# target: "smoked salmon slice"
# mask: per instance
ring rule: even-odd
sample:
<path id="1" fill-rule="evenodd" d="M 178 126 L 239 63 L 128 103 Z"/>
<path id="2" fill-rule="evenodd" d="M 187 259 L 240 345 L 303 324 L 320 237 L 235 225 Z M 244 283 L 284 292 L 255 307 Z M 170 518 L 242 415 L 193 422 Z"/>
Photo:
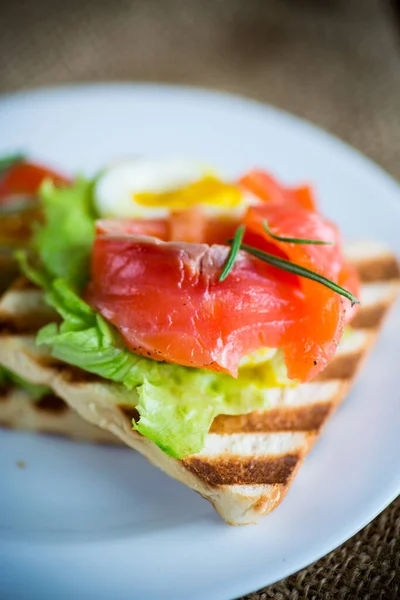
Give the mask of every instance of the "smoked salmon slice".
<path id="1" fill-rule="evenodd" d="M 207 368 L 236 375 L 240 358 L 249 352 L 264 346 L 278 347 L 284 345 L 288 329 L 296 318 L 302 306 L 302 295 L 299 289 L 287 283 L 275 273 L 275 269 L 241 252 L 229 278 L 223 282 L 217 281 L 230 249 L 226 246 L 162 241 L 141 236 L 114 237 L 101 235 L 95 241 L 92 258 L 92 278 L 86 297 L 91 305 L 118 328 L 126 344 L 133 352 L 156 359 L 188 366 Z"/>
<path id="2" fill-rule="evenodd" d="M 126 344 L 134 353 L 177 364 L 227 372 L 236 377 L 241 357 L 262 347 L 283 348 L 289 377 L 306 382 L 324 368 L 333 355 L 343 331 L 350 302 L 321 284 L 270 266 L 242 251 L 238 255 L 233 268 L 226 280 L 220 283 L 219 278 L 229 252 L 225 239 L 227 224 L 221 222 L 221 240 L 216 234 L 216 224 L 213 220 L 213 245 L 183 241 L 165 241 L 151 234 L 147 223 L 143 223 L 143 235 L 139 235 L 140 224 L 107 227 L 104 223 L 99 227 L 92 254 L 92 278 L 86 294 L 90 304 L 119 330 Z M 286 205 L 282 202 L 270 202 L 250 207 L 243 221 L 246 226 L 245 242 L 317 272 L 337 283 L 343 280 L 342 274 L 344 266 L 340 237 L 335 226 L 314 211 L 295 204 Z M 268 235 L 263 225 L 265 221 L 276 235 L 333 242 L 322 246 L 279 242 Z M 184 233 L 184 219 L 179 225 L 183 237 Z M 188 231 L 193 232 L 193 220 Z"/>

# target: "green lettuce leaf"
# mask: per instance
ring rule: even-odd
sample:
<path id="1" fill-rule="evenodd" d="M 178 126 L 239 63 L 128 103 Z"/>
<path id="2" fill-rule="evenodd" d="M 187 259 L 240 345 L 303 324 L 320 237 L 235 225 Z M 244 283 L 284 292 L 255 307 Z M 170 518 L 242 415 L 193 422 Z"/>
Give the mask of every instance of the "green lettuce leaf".
<path id="1" fill-rule="evenodd" d="M 80 289 L 88 279 L 89 269 L 90 253 L 93 241 L 96 216 L 92 201 L 93 191 L 93 183 L 78 178 L 72 186 L 57 188 L 51 180 L 47 180 L 42 184 L 40 192 L 40 202 L 44 215 L 43 223 L 37 225 L 33 238 L 32 246 L 38 255 L 45 270 L 53 277 L 61 277 L 76 289 Z"/>
<path id="2" fill-rule="evenodd" d="M 256 385 L 248 379 L 239 377 L 238 381 L 225 374 L 209 372 L 176 365 L 159 364 L 162 381 L 155 383 L 146 378 L 141 386 L 137 388 L 139 402 L 136 407 L 140 415 L 140 419 L 137 423 L 133 422 L 134 429 L 157 444 L 165 453 L 176 458 L 181 458 L 199 451 L 203 448 L 206 436 L 215 417 L 220 414 L 231 415 L 241 415 L 260 408 L 268 408 L 268 387 Z"/>
<path id="3" fill-rule="evenodd" d="M 37 344 L 46 344 L 51 346 L 53 356 L 59 359 L 116 382 L 124 384 L 128 389 L 132 389 L 143 381 L 137 373 L 143 371 L 139 363 L 146 363 L 147 370 L 151 371 L 153 361 L 145 359 L 126 350 L 117 331 L 83 301 L 63 279 L 55 279 L 46 290 L 45 295 L 46 302 L 54 307 L 64 320 L 60 326 L 50 323 L 39 331 L 37 338 Z"/>
<path id="4" fill-rule="evenodd" d="M 27 393 L 32 400 L 37 401 L 47 394 L 50 393 L 50 389 L 46 386 L 31 383 L 22 378 L 11 371 L 0 365 L 0 386 L 14 386 L 23 390 Z"/>

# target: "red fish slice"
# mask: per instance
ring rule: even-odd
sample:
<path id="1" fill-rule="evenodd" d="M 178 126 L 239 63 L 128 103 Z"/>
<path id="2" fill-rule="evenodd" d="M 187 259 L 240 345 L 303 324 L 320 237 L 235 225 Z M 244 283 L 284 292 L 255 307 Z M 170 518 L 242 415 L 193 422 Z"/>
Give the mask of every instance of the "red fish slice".
<path id="1" fill-rule="evenodd" d="M 226 280 L 220 283 L 219 278 L 229 252 L 226 242 L 227 235 L 231 236 L 238 224 L 235 220 L 209 219 L 190 211 L 161 221 L 124 221 L 100 222 L 92 256 L 92 279 L 87 292 L 88 301 L 107 319 L 116 326 L 132 351 L 158 360 L 237 374 L 239 362 L 244 355 L 263 347 L 283 348 L 289 377 L 303 381 L 311 379 L 323 369 L 334 354 L 345 324 L 354 310 L 347 299 L 319 283 L 287 272 L 240 251 Z M 264 172 L 252 171 L 239 182 L 265 201 L 261 204 L 250 207 L 243 221 L 246 226 L 245 243 L 288 260 L 349 288 L 355 294 L 358 290 L 357 277 L 343 261 L 340 236 L 335 226 L 317 213 L 309 188 L 285 189 Z M 272 237 L 264 228 L 264 221 L 276 236 L 325 241 L 333 245 L 321 245 L 288 243 Z"/>

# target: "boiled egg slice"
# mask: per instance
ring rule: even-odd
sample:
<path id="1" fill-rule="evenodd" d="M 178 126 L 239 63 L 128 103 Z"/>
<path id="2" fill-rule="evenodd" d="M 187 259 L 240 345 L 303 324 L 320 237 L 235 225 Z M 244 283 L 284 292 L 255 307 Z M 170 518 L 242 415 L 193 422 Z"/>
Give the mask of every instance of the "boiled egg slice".
<path id="1" fill-rule="evenodd" d="M 224 182 L 208 169 L 193 161 L 174 159 L 130 159 L 111 166 L 100 175 L 95 186 L 95 205 L 102 218 L 135 218 L 152 219 L 167 218 L 173 211 L 183 211 L 199 205 L 206 214 L 212 216 L 228 215 L 240 217 L 250 204 L 258 203 L 258 200 L 245 193 L 236 185 Z"/>

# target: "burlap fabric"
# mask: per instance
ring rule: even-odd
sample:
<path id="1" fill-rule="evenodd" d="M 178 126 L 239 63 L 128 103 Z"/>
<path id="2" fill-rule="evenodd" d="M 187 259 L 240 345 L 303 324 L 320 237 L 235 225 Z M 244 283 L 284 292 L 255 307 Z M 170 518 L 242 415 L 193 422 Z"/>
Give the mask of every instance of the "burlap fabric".
<path id="1" fill-rule="evenodd" d="M 390 0 L 190 0 L 57 0 L 15 1 L 0 2 L 0 92 L 46 85 L 95 80 L 163 81 L 199 85 L 231 91 L 263 100 L 305 117 L 346 140 L 374 159 L 395 176 L 400 177 L 400 29 Z M 262 591 L 246 596 L 248 600 L 279 599 L 392 599 L 400 597 L 400 501 L 394 503 L 370 525 L 340 548 L 306 569 Z"/>

